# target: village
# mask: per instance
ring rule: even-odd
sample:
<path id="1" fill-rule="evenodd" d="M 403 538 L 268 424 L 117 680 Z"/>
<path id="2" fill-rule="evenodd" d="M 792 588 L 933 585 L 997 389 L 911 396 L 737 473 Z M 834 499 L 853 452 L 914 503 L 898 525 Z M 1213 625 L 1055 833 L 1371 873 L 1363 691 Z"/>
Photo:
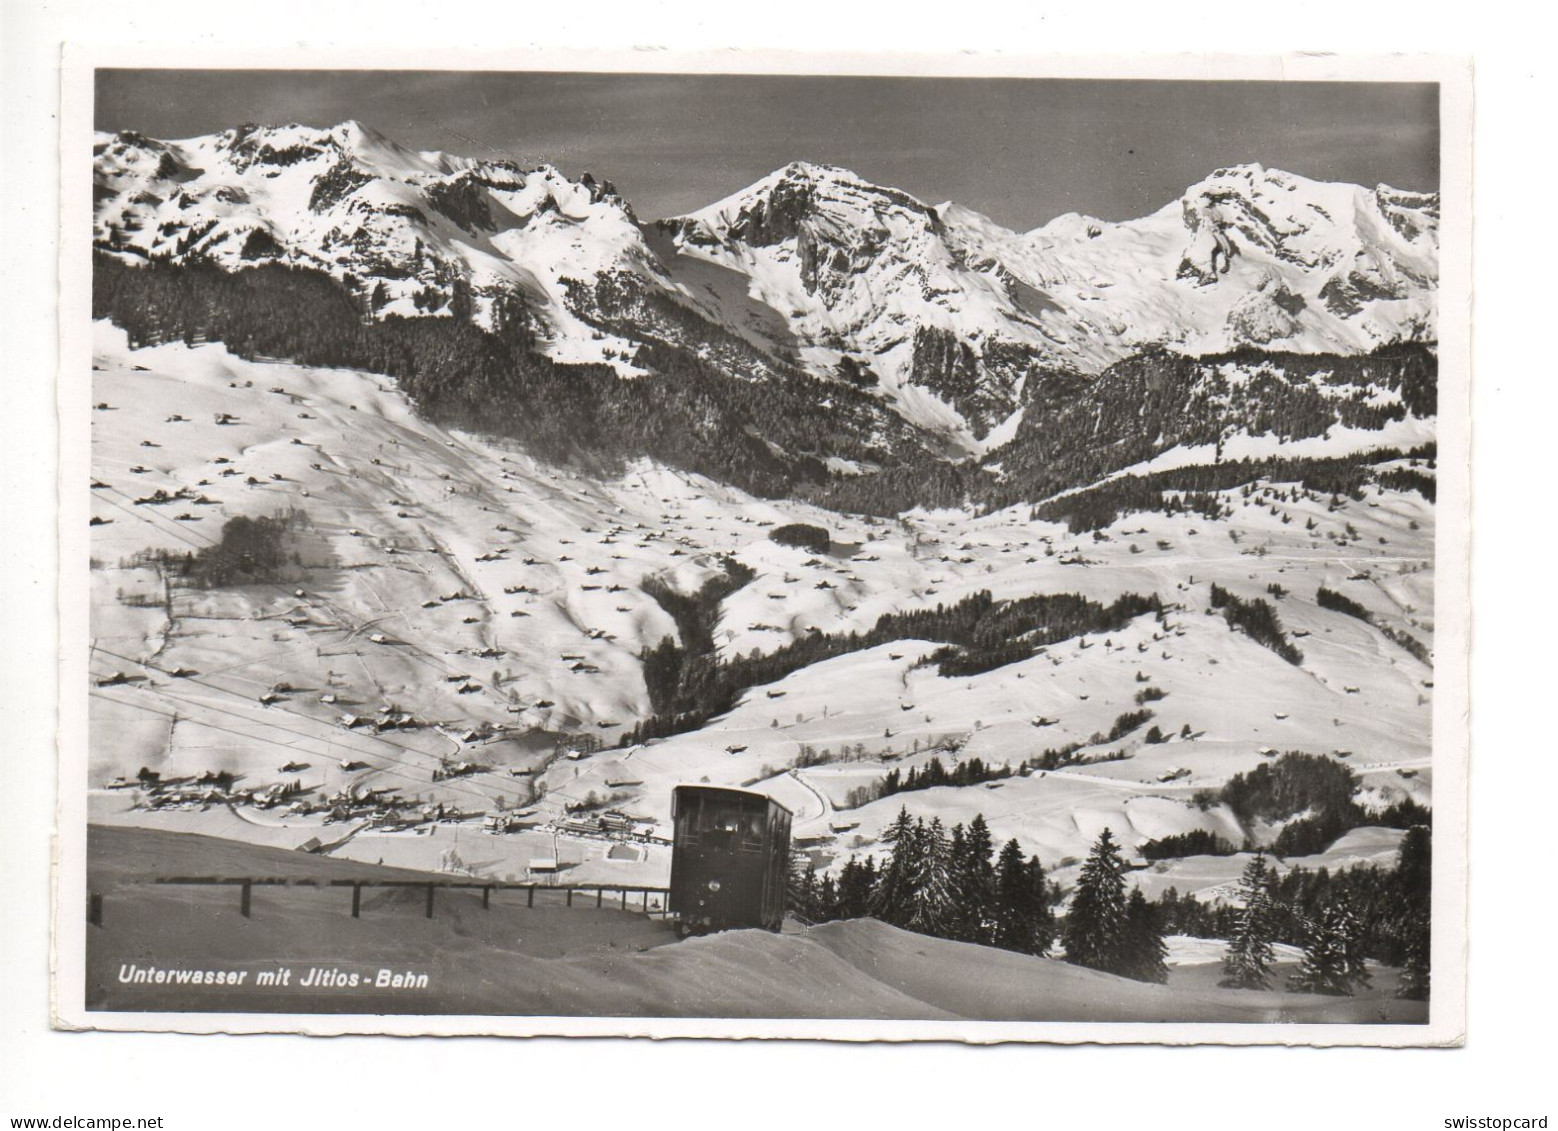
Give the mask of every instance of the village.
<path id="1" fill-rule="evenodd" d="M 483 809 L 406 794 L 402 787 L 369 785 L 373 767 L 363 759 L 342 759 L 334 769 L 354 777 L 329 793 L 323 784 L 308 784 L 304 776 L 317 767 L 296 759 L 274 768 L 279 780 L 251 786 L 229 770 L 206 770 L 194 775 L 167 777 L 143 765 L 133 777 L 117 776 L 103 783 L 102 789 L 130 796 L 133 810 L 148 813 L 204 813 L 223 809 L 245 821 L 264 814 L 297 828 L 319 830 L 294 844 L 297 851 L 331 855 L 357 836 L 380 837 L 392 834 L 432 837 L 461 831 L 495 837 L 534 833 L 553 838 L 550 853 L 527 858 L 523 870 L 527 879 L 557 883 L 568 869 L 567 854 L 557 848 L 563 838 L 598 844 L 607 860 L 639 861 L 644 856 L 630 845 L 669 847 L 654 818 L 602 807 L 597 802 L 564 800 L 558 810 L 543 813 L 544 792 L 534 796 L 532 804 L 509 805 L 500 796 L 493 808 Z M 430 771 L 430 784 L 493 773 L 495 768 L 468 760 L 443 760 Z M 584 735 L 574 745 L 559 744 L 554 756 L 576 762 L 601 748 L 594 735 Z M 440 854 L 438 871 L 476 874 L 453 847 Z M 415 728 L 418 722 L 387 709 L 383 714 L 394 727 Z M 533 773 L 525 768 L 510 768 L 508 775 L 524 779 Z M 590 853 L 582 846 L 572 854 L 582 860 Z M 614 782 L 617 787 L 640 783 Z"/>
<path id="2" fill-rule="evenodd" d="M 663 883 L 672 787 L 686 781 L 763 789 L 795 813 L 797 843 L 820 869 L 884 849 L 879 838 L 901 805 L 955 822 L 983 811 L 996 833 L 1035 847 L 1065 877 L 1105 825 L 1137 841 L 1195 831 L 1237 839 L 1226 812 L 1194 804 L 1197 794 L 1287 749 L 1343 752 L 1379 803 L 1432 796 L 1427 732 L 1432 669 L 1393 643 L 1432 628 L 1431 508 L 1399 490 L 1353 499 L 1266 482 L 1223 496 L 1217 513 L 1138 514 L 1081 534 L 1017 508 L 982 515 L 926 510 L 887 520 L 767 500 L 647 462 L 608 477 L 541 463 L 508 446 L 429 425 L 379 376 L 238 359 L 215 343 L 130 346 L 120 330 L 100 325 L 94 376 L 92 719 L 91 820 L 194 832 L 430 871 L 449 866 L 503 879 Z M 905 639 L 831 656 L 739 694 L 730 710 L 694 729 L 653 738 L 632 733 L 654 713 L 643 657 L 688 629 L 671 612 L 735 569 L 746 581 L 721 600 L 708 630 L 711 659 L 726 664 L 805 641 L 866 633 L 884 616 L 957 604 L 986 591 L 995 601 L 1066 592 L 1104 605 L 1129 593 L 1157 595 L 1162 611 L 1111 631 L 1060 641 L 995 670 L 952 678 L 937 673 L 936 641 Z M 1217 588 L 1279 600 L 1283 622 L 1308 657 L 1302 672 L 1236 632 L 1210 606 Z M 271 582 L 213 576 L 211 550 L 237 518 L 281 532 Z M 883 796 L 885 777 L 976 758 L 1010 776 Z M 1237 862 L 1163 863 L 1153 882 L 1216 892 Z M 1358 592 L 1374 622 L 1313 605 L 1316 585 Z M 1337 861 L 1386 859 L 1396 841 L 1386 835 L 1340 845 Z M 827 545 L 784 546 L 772 532 L 794 522 L 826 530 Z M 1282 693 L 1251 695 L 1252 679 Z"/>

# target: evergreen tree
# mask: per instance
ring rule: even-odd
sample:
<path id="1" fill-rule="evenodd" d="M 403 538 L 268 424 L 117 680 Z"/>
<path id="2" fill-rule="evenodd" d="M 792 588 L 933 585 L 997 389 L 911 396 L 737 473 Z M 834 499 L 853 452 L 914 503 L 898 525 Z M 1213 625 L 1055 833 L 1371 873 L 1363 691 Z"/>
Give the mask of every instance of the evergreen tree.
<path id="1" fill-rule="evenodd" d="M 791 847 L 786 887 L 786 904 L 788 909 L 804 922 L 816 922 L 818 886 L 816 874 L 810 859 L 803 851 Z"/>
<path id="2" fill-rule="evenodd" d="M 1038 858 L 1030 862 L 1022 859 L 1022 845 L 1011 839 L 1002 848 L 996 864 L 996 893 L 991 928 L 991 940 L 994 945 L 1028 955 L 1041 955 L 1049 950 L 1055 934 L 1055 924 L 1050 912 L 1041 868 L 1037 886 L 1033 874 Z"/>
<path id="3" fill-rule="evenodd" d="M 1304 952 L 1299 971 L 1289 979 L 1288 988 L 1293 991 L 1348 996 L 1353 993 L 1361 968 L 1361 959 L 1357 954 L 1356 942 L 1357 926 L 1355 918 L 1343 902 L 1335 902 L 1323 908 L 1319 914 L 1304 921 Z M 1367 976 L 1364 972 L 1362 982 L 1367 983 Z"/>
<path id="4" fill-rule="evenodd" d="M 813 909 L 813 921 L 818 922 L 832 921 L 840 917 L 838 913 L 839 903 L 836 883 L 833 877 L 825 874 L 818 884 Z"/>
<path id="5" fill-rule="evenodd" d="M 1257 852 L 1245 868 L 1239 885 L 1243 906 L 1238 913 L 1237 925 L 1223 958 L 1223 978 L 1219 984 L 1224 987 L 1246 989 L 1265 989 L 1269 987 L 1269 971 L 1274 958 L 1273 943 L 1276 925 L 1270 892 L 1272 877 L 1263 853 Z"/>
<path id="6" fill-rule="evenodd" d="M 1410 1000 L 1428 1000 L 1431 980 L 1431 913 L 1432 877 L 1431 834 L 1427 827 L 1419 825 L 1408 829 L 1399 848 L 1394 878 L 1400 893 L 1400 901 L 1405 907 L 1399 932 L 1402 937 L 1402 971 L 1396 996 Z"/>
<path id="7" fill-rule="evenodd" d="M 1029 941 L 1027 952 L 1042 957 L 1048 954 L 1055 938 L 1055 922 L 1051 902 L 1051 889 L 1039 858 L 1035 855 L 1030 857 L 1025 867 L 1026 879 L 1026 895 L 1031 924 L 1027 934 Z"/>
<path id="8" fill-rule="evenodd" d="M 841 869 L 837 883 L 837 917 L 845 919 L 862 917 L 870 913 L 875 869 L 870 866 L 872 859 L 868 857 L 866 865 L 860 863 L 852 856 Z"/>
<path id="9" fill-rule="evenodd" d="M 914 823 L 907 813 L 906 807 L 901 807 L 899 815 L 883 833 L 882 840 L 891 845 L 891 851 L 874 888 L 871 912 L 877 918 L 892 925 L 903 926 L 907 922 L 914 873 L 919 869 L 916 859 L 919 846 Z"/>
<path id="10" fill-rule="evenodd" d="M 1157 912 L 1139 889 L 1132 890 L 1125 907 L 1124 928 L 1119 965 L 1115 972 L 1136 980 L 1161 984 L 1167 982 L 1168 972 L 1165 962 L 1166 950 Z"/>
<path id="11" fill-rule="evenodd" d="M 1002 848 L 995 867 L 995 891 L 992 939 L 993 945 L 1004 949 L 1027 953 L 1032 932 L 1032 920 L 1029 901 L 1030 891 L 1026 869 L 1020 845 L 1015 839 L 1010 839 Z"/>
<path id="12" fill-rule="evenodd" d="M 953 908 L 953 895 L 951 887 L 950 842 L 938 816 L 927 826 L 922 819 L 916 823 L 912 839 L 918 842 L 909 873 L 907 914 L 903 926 L 910 930 L 930 935 L 945 936 Z"/>
<path id="13" fill-rule="evenodd" d="M 1344 956 L 1349 983 L 1357 987 L 1367 988 L 1372 980 L 1366 965 L 1368 950 L 1365 924 L 1361 917 L 1345 899 L 1341 904 Z"/>
<path id="14" fill-rule="evenodd" d="M 1426 907 L 1431 897 L 1432 864 L 1430 831 L 1426 826 L 1417 825 L 1408 829 L 1398 849 L 1396 875 L 1404 891 Z"/>
<path id="15" fill-rule="evenodd" d="M 1406 934 L 1404 960 L 1396 996 L 1408 1000 L 1427 1001 L 1430 995 L 1431 969 L 1431 935 L 1429 914 L 1424 910 L 1411 918 L 1406 925 Z"/>
<path id="16" fill-rule="evenodd" d="M 971 930 L 971 911 L 965 889 L 965 879 L 970 864 L 964 826 L 960 823 L 953 826 L 949 836 L 949 883 L 953 897 L 946 921 L 947 937 L 959 940 L 966 940 Z"/>
<path id="17" fill-rule="evenodd" d="M 992 859 L 993 840 L 982 814 L 976 814 L 965 833 L 958 827 L 954 828 L 952 840 L 952 880 L 956 901 L 952 926 L 952 937 L 965 941 L 987 944 L 991 941 L 993 926 L 993 905 L 996 895 L 996 873 Z"/>
<path id="18" fill-rule="evenodd" d="M 1064 942 L 1067 962 L 1093 969 L 1111 972 L 1119 971 L 1125 928 L 1125 885 L 1123 877 L 1124 865 L 1110 830 L 1106 828 L 1095 843 L 1083 868 L 1065 921 Z"/>

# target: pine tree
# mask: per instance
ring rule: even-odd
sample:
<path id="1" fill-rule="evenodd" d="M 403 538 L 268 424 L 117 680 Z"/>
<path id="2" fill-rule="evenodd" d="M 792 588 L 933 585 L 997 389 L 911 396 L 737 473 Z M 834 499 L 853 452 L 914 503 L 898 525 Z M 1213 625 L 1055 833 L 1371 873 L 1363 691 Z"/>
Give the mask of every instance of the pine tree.
<path id="1" fill-rule="evenodd" d="M 1406 925 L 1406 934 L 1404 960 L 1396 997 L 1407 1000 L 1427 1001 L 1430 995 L 1431 971 L 1431 936 L 1430 921 L 1427 911 L 1423 910 L 1409 919 Z"/>
<path id="2" fill-rule="evenodd" d="M 1240 883 L 1243 906 L 1238 913 L 1236 929 L 1224 955 L 1222 987 L 1246 989 L 1269 989 L 1269 971 L 1274 958 L 1273 942 L 1275 935 L 1276 923 L 1270 889 L 1273 876 L 1266 863 L 1264 853 L 1257 852 L 1244 870 Z"/>
<path id="3" fill-rule="evenodd" d="M 1427 907 L 1431 894 L 1432 863 L 1431 852 L 1431 832 L 1426 826 L 1416 825 L 1406 831 L 1397 853 L 1396 874 L 1399 882 L 1406 893 Z"/>
<path id="4" fill-rule="evenodd" d="M 1027 888 L 1025 866 L 1020 844 L 1012 838 L 1002 848 L 995 864 L 995 891 L 993 913 L 992 943 L 999 948 L 1020 952 L 1025 951 L 1028 934 L 1028 920 L 1025 913 Z"/>
<path id="5" fill-rule="evenodd" d="M 1417 825 L 1407 830 L 1399 848 L 1394 876 L 1399 901 L 1405 908 L 1398 931 L 1402 939 L 1401 959 L 1402 970 L 1396 996 L 1410 1000 L 1425 1000 L 1429 998 L 1431 975 L 1432 844 L 1430 829 Z"/>
<path id="6" fill-rule="evenodd" d="M 1343 996 L 1349 996 L 1353 993 L 1358 975 L 1361 971 L 1361 959 L 1356 954 L 1356 921 L 1344 903 L 1337 902 L 1322 908 L 1319 914 L 1304 921 L 1304 952 L 1299 971 L 1289 979 L 1288 987 L 1291 991 Z"/>
<path id="7" fill-rule="evenodd" d="M 817 908 L 817 878 L 810 858 L 802 850 L 791 848 L 786 887 L 786 904 L 788 909 L 804 922 L 814 922 Z"/>
<path id="8" fill-rule="evenodd" d="M 1344 899 L 1341 905 L 1343 950 L 1349 985 L 1367 988 L 1372 980 L 1366 965 L 1367 949 L 1364 923 L 1351 905 Z"/>
<path id="9" fill-rule="evenodd" d="M 1083 868 L 1066 918 L 1064 940 L 1067 962 L 1097 970 L 1117 972 L 1121 963 L 1121 952 L 1125 929 L 1125 898 L 1122 860 L 1110 830 L 1106 828 L 1095 843 Z"/>
<path id="10" fill-rule="evenodd" d="M 908 815 L 905 807 L 901 807 L 899 815 L 883 833 L 882 840 L 892 846 L 888 859 L 882 867 L 874 889 L 871 910 L 872 915 L 884 922 L 897 926 L 905 925 L 908 915 L 914 873 L 919 869 L 916 860 L 919 847 L 913 820 Z"/>
<path id="11" fill-rule="evenodd" d="M 1025 866 L 1026 880 L 1026 890 L 1030 919 L 1027 952 L 1041 957 L 1047 955 L 1053 943 L 1055 935 L 1055 922 L 1051 902 L 1050 886 L 1039 858 L 1035 855 L 1030 858 Z"/>
<path id="12" fill-rule="evenodd" d="M 993 929 L 993 906 L 996 895 L 996 874 L 992 860 L 993 840 L 982 814 L 976 814 L 965 833 L 961 833 L 961 826 L 954 828 L 952 840 L 952 881 L 956 903 L 953 919 L 953 937 L 961 940 L 986 944 L 990 943 Z"/>
<path id="13" fill-rule="evenodd" d="M 950 843 L 938 816 L 927 826 L 922 819 L 916 823 L 913 839 L 919 843 L 909 873 L 907 914 L 903 925 L 909 930 L 931 935 L 944 936 L 952 913 L 953 899 L 950 881 Z"/>
<path id="14" fill-rule="evenodd" d="M 1132 890 L 1125 907 L 1124 930 L 1119 967 L 1115 972 L 1136 980 L 1161 984 L 1167 982 L 1168 972 L 1165 960 L 1167 952 L 1157 914 L 1140 889 Z"/>
<path id="15" fill-rule="evenodd" d="M 837 886 L 837 917 L 846 919 L 862 917 L 870 913 L 874 872 L 868 865 L 860 863 L 852 856 L 840 871 Z"/>
<path id="16" fill-rule="evenodd" d="M 949 881 L 953 898 L 946 923 L 947 937 L 959 940 L 967 940 L 972 926 L 972 917 L 966 890 L 966 880 L 970 865 L 965 828 L 960 822 L 953 826 L 949 838 Z"/>
<path id="17" fill-rule="evenodd" d="M 839 900 L 836 882 L 833 876 L 825 874 L 817 886 L 813 914 L 813 922 L 827 922 L 839 918 Z"/>

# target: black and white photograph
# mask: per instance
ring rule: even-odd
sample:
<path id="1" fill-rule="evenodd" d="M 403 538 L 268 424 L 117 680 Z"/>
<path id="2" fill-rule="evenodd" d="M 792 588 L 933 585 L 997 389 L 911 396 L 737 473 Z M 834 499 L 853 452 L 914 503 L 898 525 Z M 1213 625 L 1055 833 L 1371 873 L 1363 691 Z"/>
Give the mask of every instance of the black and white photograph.
<path id="1" fill-rule="evenodd" d="M 525 62 L 510 69 L 153 65 L 77 59 L 78 125 L 63 134 L 62 605 L 59 1014 L 71 1027 L 205 1031 L 760 1036 L 896 1040 L 1453 1045 L 1463 1034 L 1468 358 L 1465 74 L 1411 59 L 1189 74 L 1126 68 L 745 68 Z"/>

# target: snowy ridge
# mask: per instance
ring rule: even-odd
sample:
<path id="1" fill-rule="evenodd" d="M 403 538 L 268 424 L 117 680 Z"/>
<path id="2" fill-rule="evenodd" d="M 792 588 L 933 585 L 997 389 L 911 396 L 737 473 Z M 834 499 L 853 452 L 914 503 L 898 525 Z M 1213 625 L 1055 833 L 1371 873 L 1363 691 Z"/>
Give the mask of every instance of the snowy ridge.
<path id="1" fill-rule="evenodd" d="M 609 183 L 570 180 L 549 164 L 523 171 L 517 165 L 408 150 L 355 121 L 324 130 L 300 126 L 234 129 L 210 136 L 165 143 L 126 133 L 96 136 L 96 246 L 129 259 L 208 260 L 230 269 L 276 261 L 325 271 L 362 297 L 376 316 L 448 316 L 465 312 L 490 325 L 494 299 L 519 295 L 540 325 L 545 350 L 559 361 L 608 361 L 631 373 L 621 359 L 631 347 L 594 332 L 570 307 L 567 281 L 623 272 L 652 276 L 659 270 L 630 210 Z"/>
<path id="2" fill-rule="evenodd" d="M 680 250 L 748 275 L 753 295 L 787 316 L 814 363 L 849 357 L 874 373 L 907 414 L 930 427 L 946 427 L 947 418 L 910 399 L 908 385 L 929 385 L 979 439 L 1016 405 L 1025 366 L 1040 364 L 1093 373 L 1145 347 L 1167 346 L 1196 355 L 1252 345 L 1306 352 L 1362 352 L 1391 341 L 1434 339 L 1438 204 L 1433 195 L 1319 182 L 1252 164 L 1219 171 L 1156 213 L 1141 220 L 1113 223 L 1072 214 L 1021 235 L 952 202 L 935 208 L 835 167 L 794 164 L 701 211 L 672 223 Z M 968 389 L 935 388 L 938 375 L 922 354 L 916 367 L 915 334 L 923 328 L 951 331 L 970 352 L 970 378 L 986 402 L 968 407 Z"/>
<path id="3" fill-rule="evenodd" d="M 1251 344 L 1307 352 L 1361 352 L 1397 340 L 1433 340 L 1437 262 L 1438 196 L 1315 181 L 1255 164 L 1220 170 L 1150 217 L 1115 224 L 1074 216 L 1063 217 L 999 247 L 1008 268 L 1070 309 L 1104 344 L 1079 348 L 1097 364 L 1149 343 L 1170 344 L 1188 353 L 1209 353 Z"/>
<path id="4" fill-rule="evenodd" d="M 751 355 L 729 362 L 734 376 L 759 379 L 786 363 L 869 390 L 888 408 L 954 452 L 983 455 L 1013 433 L 1028 377 L 1041 368 L 1092 374 L 1149 346 L 1197 355 L 1251 346 L 1301 352 L 1360 353 L 1391 342 L 1434 340 L 1438 197 L 1389 188 L 1325 183 L 1251 164 L 1219 170 L 1150 216 L 1120 223 L 1067 214 L 1029 233 L 1015 233 L 954 202 L 934 206 L 835 166 L 796 162 L 695 213 L 645 226 L 608 181 L 569 178 L 555 168 L 411 151 L 355 121 L 328 128 L 246 126 L 205 137 L 162 142 L 132 133 L 96 136 L 95 245 L 127 261 L 214 262 L 228 270 L 273 261 L 326 271 L 353 292 L 374 317 L 468 316 L 487 326 L 519 308 L 547 354 L 558 361 L 603 363 L 634 377 L 639 345 L 677 336 L 640 300 L 668 300 L 752 346 Z M 624 302 L 603 310 L 602 286 Z"/>
<path id="5" fill-rule="evenodd" d="M 971 415 L 976 437 L 1012 411 L 1020 382 L 1014 366 L 984 360 L 984 343 L 1036 346 L 1044 339 L 1030 317 L 1011 302 L 999 275 L 969 266 L 947 235 L 937 211 L 907 194 L 873 185 L 838 167 L 794 163 L 732 196 L 671 224 L 681 254 L 714 262 L 750 278 L 752 296 L 784 315 L 813 367 L 835 367 L 846 358 L 879 384 L 905 418 L 934 431 L 958 430 Z M 939 331 L 971 346 L 979 362 L 978 390 L 993 402 L 988 409 L 959 407 L 956 387 L 940 387 L 922 360 L 916 366 L 917 336 L 928 330 Z"/>

